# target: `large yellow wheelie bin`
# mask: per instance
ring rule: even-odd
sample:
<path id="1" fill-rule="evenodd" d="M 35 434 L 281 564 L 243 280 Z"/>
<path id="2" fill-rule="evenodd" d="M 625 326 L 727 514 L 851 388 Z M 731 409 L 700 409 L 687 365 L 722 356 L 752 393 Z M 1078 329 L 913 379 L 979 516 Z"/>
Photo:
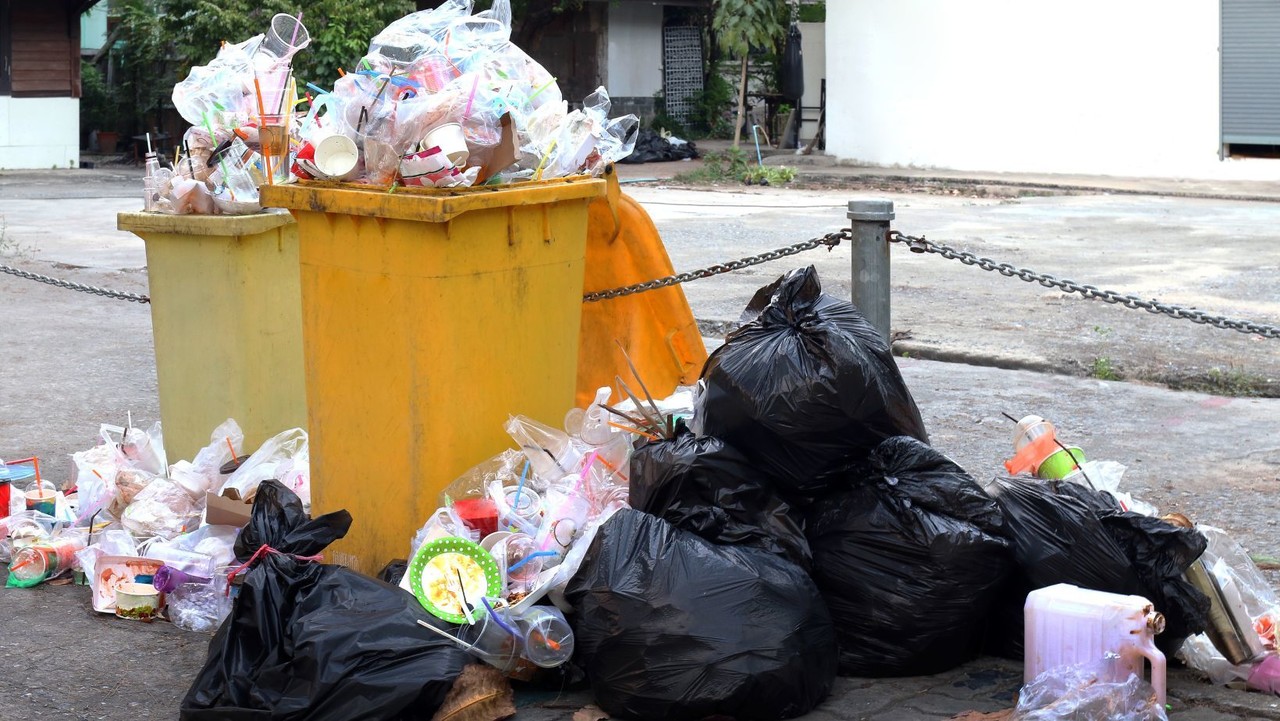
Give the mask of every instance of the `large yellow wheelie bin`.
<path id="1" fill-rule="evenodd" d="M 118 214 L 117 228 L 135 233 L 145 241 L 159 397 L 165 445 L 169 460 L 190 459 L 210 441 L 210 433 L 227 418 L 234 418 L 245 432 L 245 448 L 252 450 L 282 430 L 306 425 L 297 227 L 289 213 L 279 211 L 243 216 L 170 215 L 138 212 Z"/>
<path id="2" fill-rule="evenodd" d="M 502 427 L 510 414 L 523 414 L 555 426 L 574 404 L 588 204 L 605 192 L 604 180 L 569 178 L 515 185 L 441 190 L 375 188 L 334 183 L 303 183 L 262 187 L 262 204 L 290 209 L 298 223 L 304 358 L 310 440 L 313 514 L 347 508 L 355 519 L 349 535 L 331 548 L 328 559 L 373 574 L 388 560 L 405 557 L 416 530 L 436 508 L 440 491 L 467 469 L 512 445 Z"/>

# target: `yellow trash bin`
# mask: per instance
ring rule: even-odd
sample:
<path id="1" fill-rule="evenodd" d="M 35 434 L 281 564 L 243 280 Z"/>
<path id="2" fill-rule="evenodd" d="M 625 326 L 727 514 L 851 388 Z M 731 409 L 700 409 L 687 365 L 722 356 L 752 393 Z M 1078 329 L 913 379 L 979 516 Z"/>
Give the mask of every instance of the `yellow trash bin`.
<path id="1" fill-rule="evenodd" d="M 524 414 L 557 427 L 574 401 L 588 203 L 605 192 L 602 180 L 575 178 L 518 185 L 444 190 L 399 189 L 395 192 L 334 183 L 303 183 L 263 187 L 262 203 L 291 210 L 299 226 L 303 330 L 309 420 L 313 514 L 347 508 L 355 519 L 349 535 L 328 551 L 329 560 L 372 574 L 390 559 L 405 557 L 414 534 L 437 506 L 439 492 L 467 469 L 513 445 L 502 427 L 510 414 Z"/>
<path id="2" fill-rule="evenodd" d="M 228 418 L 234 418 L 244 430 L 249 451 L 280 431 L 306 425 L 305 385 L 303 380 L 301 314 L 298 266 L 297 226 L 287 212 L 277 211 L 245 216 L 168 215 L 152 213 L 119 213 L 117 228 L 135 233 L 145 241 L 160 406 L 166 451 L 171 462 L 190 458 L 209 442 L 211 431 Z"/>

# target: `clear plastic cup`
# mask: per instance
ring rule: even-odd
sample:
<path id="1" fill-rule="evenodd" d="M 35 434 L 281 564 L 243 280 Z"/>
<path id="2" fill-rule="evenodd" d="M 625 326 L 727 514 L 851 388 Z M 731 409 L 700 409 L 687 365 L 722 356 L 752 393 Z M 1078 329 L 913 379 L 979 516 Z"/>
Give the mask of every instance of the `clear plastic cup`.
<path id="1" fill-rule="evenodd" d="M 574 648 L 574 638 L 572 630 L 559 609 L 548 606 L 533 606 L 525 611 L 516 621 L 523 635 L 524 656 L 530 661 L 543 668 L 553 668 L 561 665 L 572 657 Z"/>
<path id="2" fill-rule="evenodd" d="M 288 63 L 295 54 L 306 47 L 310 43 L 311 39 L 308 31 L 299 18 L 281 12 L 273 17 L 268 31 L 259 48 L 261 52 L 267 53 L 283 63 Z"/>

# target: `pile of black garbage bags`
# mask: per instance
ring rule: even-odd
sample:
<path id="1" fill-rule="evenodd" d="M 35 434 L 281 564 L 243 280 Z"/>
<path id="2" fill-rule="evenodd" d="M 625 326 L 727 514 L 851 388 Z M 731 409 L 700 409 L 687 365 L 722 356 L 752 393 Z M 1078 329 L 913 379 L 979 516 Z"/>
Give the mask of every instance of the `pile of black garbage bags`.
<path id="1" fill-rule="evenodd" d="M 744 314 L 744 322 L 709 359 L 702 373 L 694 426 L 636 449 L 631 466 L 631 506 L 603 524 L 565 595 L 575 608 L 576 662 L 586 671 L 599 706 L 616 718 L 690 720 L 714 716 L 751 720 L 802 716 L 826 698 L 837 675 L 900 676 L 938 673 L 988 652 L 1021 657 L 1024 602 L 1028 591 L 1062 582 L 1150 598 L 1169 620 L 1161 641 L 1168 651 L 1204 627 L 1208 600 L 1181 577 L 1206 543 L 1197 532 L 1121 509 L 1111 496 L 1076 484 L 998 478 L 987 489 L 929 444 L 922 417 L 885 343 L 851 303 L 823 294 L 815 269 L 793 271 L 757 293 Z"/>
<path id="2" fill-rule="evenodd" d="M 837 675 L 904 676 L 941 672 L 986 652 L 1021 657 L 1024 601 L 1029 591 L 1058 583 L 1148 597 L 1168 620 L 1159 642 L 1168 654 L 1205 624 L 1209 601 L 1181 577 L 1207 544 L 1196 531 L 1123 510 L 1111 496 L 1074 483 L 999 477 L 985 488 L 929 444 L 924 422 L 885 343 L 851 303 L 824 295 L 813 267 L 791 272 L 757 293 L 744 313 L 744 322 L 709 359 L 703 371 L 693 425 L 636 449 L 631 464 L 630 506 L 602 524 L 565 592 L 576 637 L 573 668 L 585 674 L 599 706 L 614 718 L 681 721 L 718 717 L 752 721 L 803 716 L 826 698 Z M 352 519 L 344 511 L 310 520 L 296 495 L 270 480 L 258 492 L 251 521 L 236 543 L 237 557 L 249 566 L 232 613 L 210 644 L 208 660 L 182 704 L 182 719 L 430 719 L 471 657 L 419 623 L 445 628 L 399 588 L 311 558 L 345 533 Z"/>

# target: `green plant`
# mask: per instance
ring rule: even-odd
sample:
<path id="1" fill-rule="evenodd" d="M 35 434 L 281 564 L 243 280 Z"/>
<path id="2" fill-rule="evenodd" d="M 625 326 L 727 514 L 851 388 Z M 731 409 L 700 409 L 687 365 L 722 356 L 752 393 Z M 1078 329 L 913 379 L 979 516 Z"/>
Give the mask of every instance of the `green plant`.
<path id="1" fill-rule="evenodd" d="M 670 117 L 663 112 L 658 112 L 650 122 L 650 126 L 654 131 L 659 132 L 663 131 L 681 138 L 688 138 L 689 136 L 683 125 L 678 121 Z"/>
<path id="2" fill-rule="evenodd" d="M 173 83 L 173 75 L 170 60 L 170 42 L 157 10 L 157 0 L 123 0 L 115 8 L 118 20 L 121 49 L 112 53 L 112 61 L 116 63 L 119 83 L 117 91 L 121 116 L 115 129 L 127 132 L 142 131 L 159 124 L 159 112 L 171 94 Z"/>
<path id="3" fill-rule="evenodd" d="M 1113 332 L 1112 328 L 1104 326 L 1095 325 L 1092 329 L 1095 333 L 1105 337 Z"/>
<path id="4" fill-rule="evenodd" d="M 1120 380 L 1120 376 L 1116 372 L 1110 359 L 1105 357 L 1098 357 L 1092 361 L 1091 376 L 1100 380 Z"/>
<path id="5" fill-rule="evenodd" d="M 783 166 L 754 166 L 747 170 L 740 179 L 746 184 L 773 185 L 782 185 L 794 179 L 795 173 L 793 169 Z"/>
<path id="6" fill-rule="evenodd" d="M 799 8 L 799 21 L 804 22 L 821 23 L 826 21 L 826 2 L 809 3 L 801 4 Z"/>
<path id="7" fill-rule="evenodd" d="M 733 106 L 736 100 L 734 88 L 720 73 L 713 70 L 707 77 L 704 83 L 704 87 L 695 100 L 695 109 L 694 118 L 700 129 L 704 130 L 710 137 L 728 137 L 732 135 L 733 127 L 727 113 Z"/>
<path id="8" fill-rule="evenodd" d="M 82 133 L 97 129 L 113 131 L 118 130 L 121 111 L 119 99 L 115 89 L 109 86 L 97 66 L 83 61 L 81 67 L 81 77 L 80 122 Z"/>
<path id="9" fill-rule="evenodd" d="M 714 0 L 714 12 L 712 26 L 719 48 L 726 53 L 740 58 L 740 83 L 734 133 L 734 147 L 738 146 L 745 113 L 744 105 L 748 71 L 748 56 L 753 48 L 774 49 L 786 29 L 786 3 L 781 0 Z"/>

